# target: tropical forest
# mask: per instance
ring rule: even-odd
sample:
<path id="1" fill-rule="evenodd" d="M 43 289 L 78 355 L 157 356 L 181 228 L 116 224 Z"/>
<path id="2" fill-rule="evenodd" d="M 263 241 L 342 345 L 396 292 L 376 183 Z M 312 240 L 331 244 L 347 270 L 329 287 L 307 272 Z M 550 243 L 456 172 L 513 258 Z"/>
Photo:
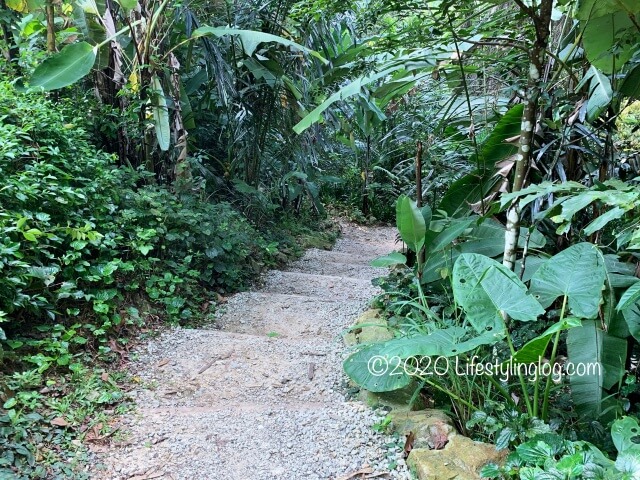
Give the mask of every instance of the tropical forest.
<path id="1" fill-rule="evenodd" d="M 640 479 L 640 0 L 0 0 L 0 479 L 171 480 L 476 480 Z"/>

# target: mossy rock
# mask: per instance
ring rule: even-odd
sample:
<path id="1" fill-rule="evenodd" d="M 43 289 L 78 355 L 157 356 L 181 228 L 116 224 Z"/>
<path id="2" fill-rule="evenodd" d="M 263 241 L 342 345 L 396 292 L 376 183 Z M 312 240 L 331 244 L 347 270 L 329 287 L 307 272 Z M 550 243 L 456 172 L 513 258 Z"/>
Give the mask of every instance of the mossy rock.
<path id="1" fill-rule="evenodd" d="M 407 464 L 416 473 L 418 480 L 477 480 L 481 479 L 480 471 L 486 464 L 491 463 L 499 464 L 503 462 L 507 454 L 507 450 L 497 451 L 494 445 L 474 441 L 461 435 L 453 435 L 442 449 L 418 448 L 412 449 L 407 460 Z"/>
<path id="2" fill-rule="evenodd" d="M 377 309 L 368 309 L 359 316 L 351 330 L 344 337 L 345 345 L 352 346 L 359 344 L 363 344 L 383 342 L 395 337 L 389 328 L 387 320 L 381 315 L 381 310 Z M 361 400 L 371 407 L 386 406 L 391 408 L 405 411 L 410 409 L 409 404 L 418 386 L 417 382 L 412 382 L 411 384 L 403 388 L 393 391 L 376 393 L 361 389 L 360 394 Z M 424 406 L 422 399 L 418 398 L 411 407 L 411 409 L 422 409 Z"/>
<path id="3" fill-rule="evenodd" d="M 394 338 L 393 333 L 389 330 L 387 320 L 381 316 L 381 311 L 378 309 L 369 309 L 361 314 L 350 331 L 344 337 L 344 341 L 347 346 L 352 346 L 358 344 L 373 343 L 382 342 Z"/>
<path id="4" fill-rule="evenodd" d="M 298 241 L 301 248 L 305 249 L 314 248 L 324 250 L 329 250 L 332 248 L 335 241 L 335 235 L 329 234 L 318 233 L 316 234 L 303 234 L 298 237 Z"/>
<path id="5" fill-rule="evenodd" d="M 407 411 L 395 410 L 390 413 L 392 430 L 402 436 L 407 436 L 412 433 L 414 438 L 413 448 L 442 449 L 451 438 L 457 434 L 453 422 L 449 416 L 441 410 L 435 409 L 425 409 L 417 411 Z"/>
<path id="6" fill-rule="evenodd" d="M 419 395 L 412 405 L 409 404 L 418 386 L 418 382 L 413 382 L 407 386 L 397 390 L 386 392 L 373 392 L 363 389 L 360 390 L 360 399 L 372 408 L 383 406 L 389 407 L 394 411 L 405 412 L 413 410 L 420 410 L 425 408 L 424 400 Z"/>

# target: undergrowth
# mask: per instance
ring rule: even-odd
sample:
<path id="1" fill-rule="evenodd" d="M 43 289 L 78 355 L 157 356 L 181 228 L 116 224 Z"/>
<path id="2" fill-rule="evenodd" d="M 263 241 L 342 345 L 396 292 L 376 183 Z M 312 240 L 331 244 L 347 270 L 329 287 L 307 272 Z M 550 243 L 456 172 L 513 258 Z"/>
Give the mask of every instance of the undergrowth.
<path id="1" fill-rule="evenodd" d="M 4 82 L 0 87 L 0 175 L 4 178 L 0 194 L 0 427 L 0 478 L 84 478 L 78 467 L 86 450 L 83 443 L 102 441 L 114 433 L 106 412 L 126 409 L 125 374 L 117 372 L 137 334 L 153 329 L 161 321 L 189 324 L 215 310 L 216 296 L 243 289 L 265 268 L 274 267 L 301 252 L 296 237 L 306 246 L 329 246 L 335 237 L 335 232 L 317 233 L 311 226 L 313 222 L 284 214 L 263 224 L 259 230 L 229 203 L 204 201 L 196 194 L 179 196 L 156 182 L 144 171 L 116 166 L 114 156 L 95 149 L 70 104 L 46 102 L 40 95 L 20 94 Z"/>

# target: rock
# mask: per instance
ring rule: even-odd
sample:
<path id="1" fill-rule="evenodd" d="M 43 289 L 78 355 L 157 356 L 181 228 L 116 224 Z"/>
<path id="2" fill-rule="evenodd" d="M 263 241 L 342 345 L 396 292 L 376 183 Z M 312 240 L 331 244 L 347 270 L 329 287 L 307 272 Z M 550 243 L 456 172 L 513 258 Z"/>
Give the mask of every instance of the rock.
<path id="1" fill-rule="evenodd" d="M 386 392 L 372 392 L 362 389 L 360 391 L 360 399 L 371 407 L 387 406 L 396 411 L 401 411 L 420 410 L 426 408 L 422 397 L 418 397 L 411 406 L 409 404 L 418 386 L 416 382 L 413 382 L 407 386 L 397 390 Z"/>
<path id="2" fill-rule="evenodd" d="M 499 464 L 503 461 L 507 454 L 507 450 L 497 451 L 494 445 L 474 441 L 461 435 L 454 435 L 449 437 L 448 443 L 440 450 L 434 450 L 426 448 L 415 448 L 411 451 L 407 461 L 408 465 L 415 471 L 419 480 L 479 480 L 482 467 L 491 462 Z"/>
<path id="3" fill-rule="evenodd" d="M 399 433 L 403 436 L 407 436 L 411 431 L 415 439 L 413 444 L 413 448 L 443 449 L 453 436 L 457 435 L 452 421 L 445 413 L 440 410 L 434 409 L 426 409 L 419 411 L 402 411 L 394 410 L 389 414 L 392 420 L 392 427 L 395 432 Z"/>
<path id="4" fill-rule="evenodd" d="M 349 346 L 362 343 L 369 343 L 382 342 L 393 338 L 393 334 L 388 328 L 388 324 L 387 320 L 381 317 L 379 309 L 369 309 L 361 314 L 354 324 L 354 327 L 358 325 L 364 325 L 360 328 L 353 329 L 344 336 L 344 342 Z"/>

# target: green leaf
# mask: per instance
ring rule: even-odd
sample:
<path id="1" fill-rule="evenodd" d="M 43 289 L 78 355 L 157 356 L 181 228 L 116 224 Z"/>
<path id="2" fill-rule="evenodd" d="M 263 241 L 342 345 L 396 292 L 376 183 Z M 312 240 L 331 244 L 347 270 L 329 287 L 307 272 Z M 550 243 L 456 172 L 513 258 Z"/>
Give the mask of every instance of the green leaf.
<path id="1" fill-rule="evenodd" d="M 589 81 L 589 96 L 587 106 L 587 119 L 591 121 L 596 119 L 606 110 L 613 99 L 613 92 L 609 78 L 594 66 L 592 65 L 576 88 L 577 92 Z"/>
<path id="2" fill-rule="evenodd" d="M 414 357 L 430 357 L 434 361 L 438 358 L 443 358 L 438 365 L 432 364 L 430 371 L 432 375 L 447 368 L 452 372 L 455 367 L 452 361 L 443 360 L 474 349 L 481 345 L 492 344 L 504 337 L 503 332 L 498 333 L 488 332 L 465 341 L 461 340 L 468 334 L 467 329 L 459 327 L 451 327 L 446 329 L 437 330 L 429 334 L 406 338 L 399 338 L 366 346 L 347 358 L 343 365 L 345 371 L 350 378 L 362 387 L 374 392 L 381 392 L 394 390 L 408 385 L 412 379 L 412 374 L 417 373 L 410 365 L 405 369 L 405 360 Z"/>
<path id="3" fill-rule="evenodd" d="M 260 43 L 275 43 L 300 51 L 310 54 L 326 64 L 329 62 L 319 53 L 295 42 L 276 35 L 250 30 L 245 30 L 221 27 L 212 27 L 204 26 L 195 30 L 192 34 L 191 38 L 196 38 L 211 35 L 218 37 L 229 36 L 239 36 L 244 51 L 247 56 L 252 56 Z"/>
<path id="4" fill-rule="evenodd" d="M 578 4 L 573 17 L 580 20 L 588 20 L 623 11 L 632 12 L 638 12 L 640 9 L 637 0 L 578 0 Z"/>
<path id="5" fill-rule="evenodd" d="M 620 93 L 625 97 L 631 98 L 635 100 L 640 100 L 640 64 L 638 64 L 626 74 L 619 88 Z"/>
<path id="6" fill-rule="evenodd" d="M 392 253 L 377 258 L 371 261 L 370 264 L 373 267 L 387 267 L 400 264 L 406 264 L 407 259 L 404 255 L 398 252 L 392 252 Z"/>
<path id="7" fill-rule="evenodd" d="M 159 146 L 162 151 L 166 151 L 169 149 L 170 141 L 170 128 L 168 108 L 161 82 L 157 75 L 153 75 L 152 80 L 152 107 L 155 131 Z"/>
<path id="8" fill-rule="evenodd" d="M 603 258 L 597 247 L 589 243 L 580 243 L 570 247 L 549 259 L 536 271 L 531 280 L 530 287 L 530 292 L 536 296 L 542 306 L 547 308 L 560 296 L 567 296 L 569 309 L 577 316 L 583 318 L 595 318 L 598 314 L 601 301 L 605 278 L 605 271 Z"/>
<path id="9" fill-rule="evenodd" d="M 453 289 L 455 301 L 465 310 L 468 320 L 478 332 L 487 331 L 504 331 L 503 313 L 508 314 L 511 318 L 521 321 L 531 321 L 536 320 L 538 316 L 544 313 L 544 309 L 527 291 L 526 287 L 512 271 L 490 258 L 476 254 L 461 254 L 454 265 L 453 272 Z"/>
<path id="10" fill-rule="evenodd" d="M 116 0 L 116 2 L 124 8 L 130 10 L 136 7 L 139 1 L 135 0 Z"/>
<path id="11" fill-rule="evenodd" d="M 540 358 L 544 356 L 549 342 L 553 334 L 562 330 L 578 327 L 582 325 L 580 319 L 573 317 L 568 317 L 561 321 L 556 323 L 550 327 L 542 334 L 526 343 L 523 347 L 520 348 L 513 357 L 517 363 L 533 363 L 538 362 Z"/>
<path id="12" fill-rule="evenodd" d="M 182 118 L 184 123 L 184 128 L 189 131 L 190 131 L 196 128 L 195 118 L 189 97 L 185 90 L 183 83 L 181 81 L 180 86 L 180 102 Z"/>
<path id="13" fill-rule="evenodd" d="M 522 210 L 527 205 L 537 199 L 542 197 L 546 197 L 552 194 L 571 192 L 575 190 L 584 190 L 588 188 L 581 184 L 572 181 L 560 183 L 555 183 L 547 181 L 538 184 L 534 184 L 517 192 L 502 194 L 500 198 L 500 205 L 501 209 L 505 209 L 512 201 L 520 199 L 518 204 Z"/>
<path id="14" fill-rule="evenodd" d="M 593 320 L 583 320 L 582 326 L 568 330 L 567 341 L 568 361 L 575 367 L 580 366 L 583 370 L 576 369 L 570 377 L 571 393 L 576 410 L 583 416 L 592 419 L 597 419 L 606 409 L 605 398 L 607 394 L 603 389 L 610 388 L 620 381 L 625 372 L 624 366 L 627 349 L 627 340 L 610 335 L 598 328 L 598 323 Z"/>
<path id="15" fill-rule="evenodd" d="M 403 195 L 398 198 L 396 206 L 396 221 L 399 232 L 402 239 L 412 251 L 417 252 L 424 246 L 426 230 L 425 220 L 421 211 L 409 197 Z"/>
<path id="16" fill-rule="evenodd" d="M 438 251 L 448 246 L 464 232 L 473 222 L 477 220 L 477 217 L 467 217 L 469 218 L 458 219 L 454 219 L 451 224 L 436 236 L 427 248 L 430 253 Z"/>
<path id="17" fill-rule="evenodd" d="M 532 463 L 536 465 L 543 465 L 548 458 L 553 457 L 553 451 L 551 446 L 542 441 L 533 440 L 517 446 L 516 448 L 519 458 L 528 463 Z"/>
<path id="18" fill-rule="evenodd" d="M 429 227 L 432 217 L 432 213 L 431 208 L 427 205 L 420 207 L 420 210 L 424 220 L 426 229 L 429 229 Z"/>
<path id="19" fill-rule="evenodd" d="M 143 256 L 149 255 L 147 254 L 154 249 L 152 245 L 141 245 L 136 248 L 142 253 Z"/>
<path id="20" fill-rule="evenodd" d="M 341 88 L 309 113 L 299 122 L 293 128 L 294 132 L 299 134 L 308 128 L 313 124 L 319 122 L 323 119 L 322 114 L 333 104 L 359 94 L 363 87 L 387 76 L 395 70 L 402 68 L 398 66 L 391 69 L 385 69 L 379 72 L 370 74 L 366 76 L 355 79 L 351 82 Z"/>
<path id="21" fill-rule="evenodd" d="M 630 307 L 637 302 L 640 297 L 640 282 L 637 282 L 627 289 L 620 299 L 617 305 L 616 309 L 619 311 L 626 309 Z"/>
<path id="22" fill-rule="evenodd" d="M 323 120 L 322 114 L 333 104 L 361 93 L 363 87 L 388 77 L 395 72 L 399 72 L 404 76 L 411 76 L 412 81 L 416 81 L 420 79 L 414 72 L 421 70 L 430 71 L 438 58 L 438 54 L 430 52 L 425 49 L 416 49 L 418 50 L 394 58 L 382 65 L 379 71 L 370 73 L 364 76 L 358 77 L 342 87 L 308 114 L 299 122 L 293 128 L 294 132 L 299 134 L 315 123 Z M 394 81 L 400 80 L 400 78 L 395 78 Z"/>
<path id="23" fill-rule="evenodd" d="M 640 426 L 637 419 L 629 416 L 616 420 L 611 427 L 611 434 L 614 445 L 620 454 L 634 454 L 640 457 Z"/>
<path id="24" fill-rule="evenodd" d="M 632 206 L 627 209 L 618 207 L 615 207 L 599 216 L 585 227 L 583 231 L 585 235 L 589 236 L 605 227 L 608 223 L 614 220 L 621 218 Z"/>
<path id="25" fill-rule="evenodd" d="M 628 13 L 621 11 L 588 20 L 585 25 L 582 39 L 586 57 L 594 67 L 607 74 L 613 73 L 621 70 L 624 65 L 633 56 L 633 43 L 621 41 L 625 36 L 630 35 L 635 27 Z"/>
<path id="26" fill-rule="evenodd" d="M 628 328 L 630 334 L 640 343 L 640 304 L 636 303 L 622 311 L 622 314 Z"/>
<path id="27" fill-rule="evenodd" d="M 513 356 L 513 361 L 516 363 L 521 363 L 525 364 L 536 363 L 544 356 L 552 335 L 545 335 L 534 338 L 521 347 Z"/>
<path id="28" fill-rule="evenodd" d="M 59 89 L 72 84 L 78 81 L 89 73 L 95 61 L 97 49 L 86 42 L 80 42 L 66 46 L 61 52 L 50 57 L 37 67 L 30 79 L 29 84 L 31 88 L 38 88 L 47 91 Z"/>
<path id="29" fill-rule="evenodd" d="M 517 147 L 513 144 L 504 141 L 519 134 L 521 130 L 521 119 L 524 108 L 523 104 L 518 104 L 505 113 L 500 119 L 480 149 L 479 155 L 472 155 L 468 162 L 481 166 L 477 170 L 453 182 L 440 202 L 438 208 L 445 211 L 451 216 L 460 215 L 469 211 L 469 204 L 477 203 L 488 194 L 499 181 L 499 177 L 495 175 L 494 164 L 517 152 Z"/>

